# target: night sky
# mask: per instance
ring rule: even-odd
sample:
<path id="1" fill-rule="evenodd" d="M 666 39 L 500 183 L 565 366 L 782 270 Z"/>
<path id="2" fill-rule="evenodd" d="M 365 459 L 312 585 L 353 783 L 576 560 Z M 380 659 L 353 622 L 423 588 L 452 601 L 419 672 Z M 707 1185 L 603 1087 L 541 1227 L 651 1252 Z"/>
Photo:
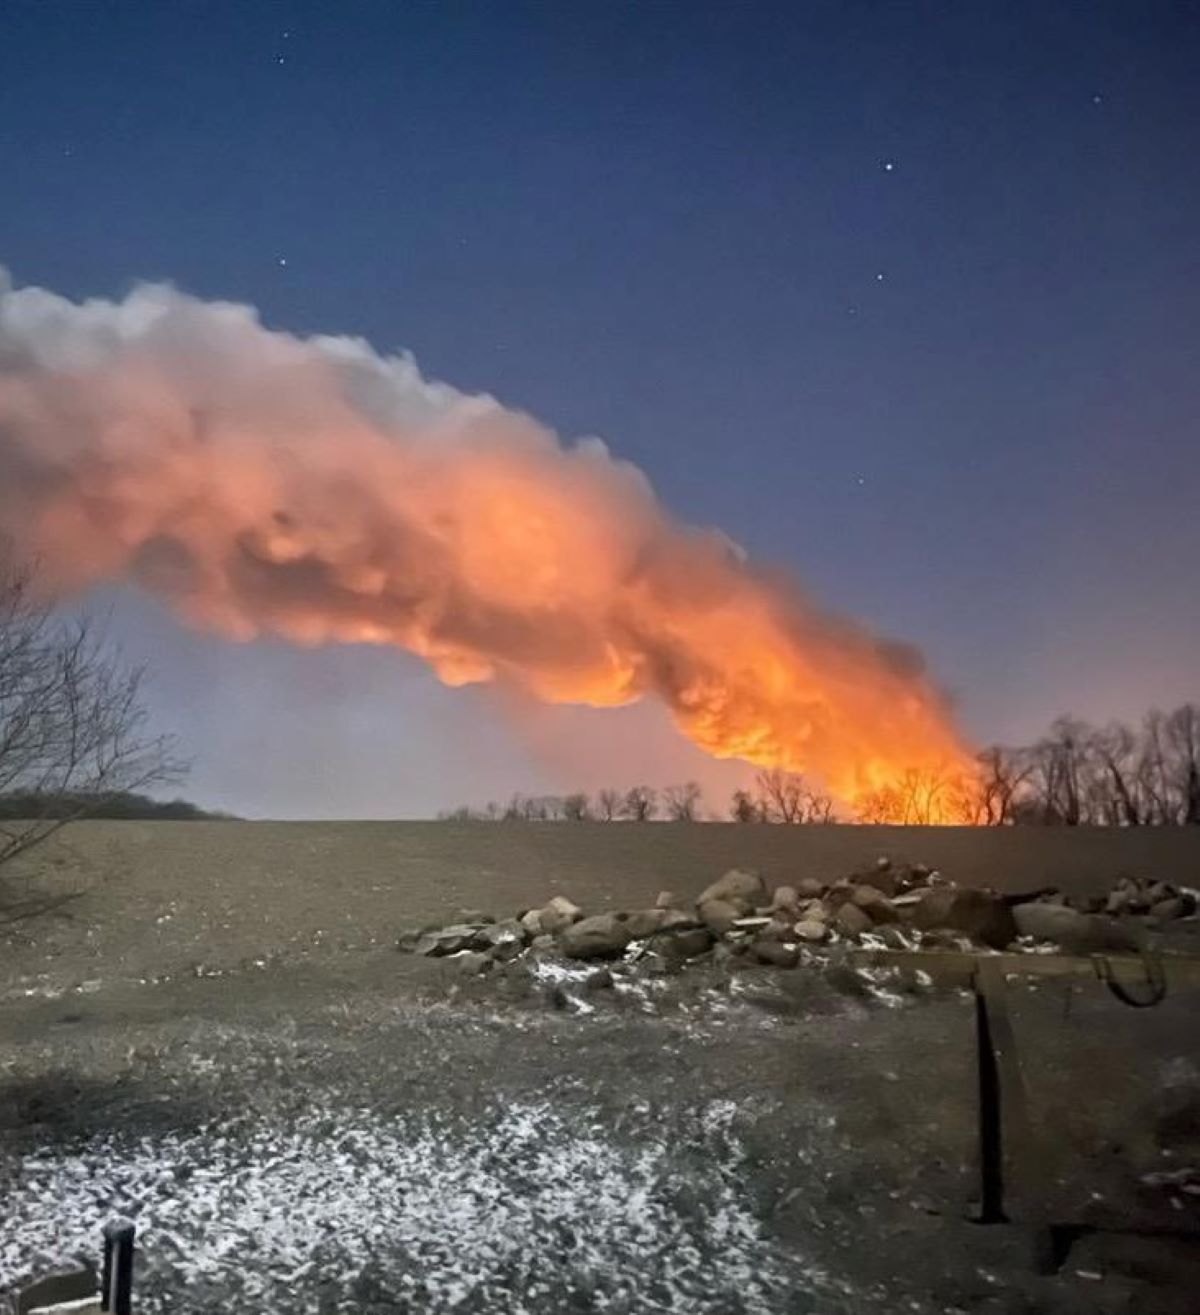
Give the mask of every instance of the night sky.
<path id="1" fill-rule="evenodd" d="M 137 279 L 169 279 L 196 296 L 253 302 L 271 327 L 365 335 L 381 350 L 411 349 L 426 373 L 532 413 L 567 437 L 596 433 L 645 470 L 667 505 L 688 522 L 718 525 L 757 557 L 789 568 L 825 603 L 921 645 L 977 742 L 1028 740 L 1062 711 L 1101 721 L 1200 696 L 1200 7 L 1184 3 L 1018 3 L 544 3 L 133 3 L 0 0 L 0 260 L 17 284 L 40 284 L 71 297 L 123 295 Z M 610 713 L 528 707 L 492 690 L 446 691 L 416 659 L 387 651 L 230 644 L 184 630 L 154 602 L 117 589 L 92 599 L 128 655 L 154 666 L 153 715 L 195 761 L 189 795 L 249 815 L 414 815 L 512 792 L 700 776 L 717 796 L 742 770 L 711 766 L 650 707 Z"/>

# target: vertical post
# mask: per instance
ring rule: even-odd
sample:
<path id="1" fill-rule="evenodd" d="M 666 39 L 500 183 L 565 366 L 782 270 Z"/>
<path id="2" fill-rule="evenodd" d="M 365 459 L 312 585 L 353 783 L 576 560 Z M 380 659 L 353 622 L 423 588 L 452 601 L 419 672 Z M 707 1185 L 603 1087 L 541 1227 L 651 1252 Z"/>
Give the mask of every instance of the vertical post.
<path id="1" fill-rule="evenodd" d="M 1004 1210 L 1004 1193 L 1002 1109 L 1002 1091 L 986 991 L 977 977 L 975 984 L 976 1033 L 977 1048 L 980 1185 L 980 1210 L 977 1222 L 986 1224 L 1007 1222 Z"/>
<path id="2" fill-rule="evenodd" d="M 103 1228 L 104 1251 L 101 1295 L 101 1310 L 116 1315 L 132 1315 L 132 1285 L 135 1227 L 133 1223 L 118 1221 L 110 1223 Z"/>

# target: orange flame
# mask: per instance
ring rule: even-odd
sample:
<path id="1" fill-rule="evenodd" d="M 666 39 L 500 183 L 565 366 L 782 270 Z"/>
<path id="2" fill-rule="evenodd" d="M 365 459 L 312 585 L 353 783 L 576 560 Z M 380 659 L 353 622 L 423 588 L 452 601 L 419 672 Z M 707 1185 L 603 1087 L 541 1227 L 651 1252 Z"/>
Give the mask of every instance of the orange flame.
<path id="1" fill-rule="evenodd" d="M 250 308 L 201 302 L 165 286 L 139 286 L 122 302 L 72 303 L 40 289 L 11 290 L 0 275 L 0 530 L 37 553 L 59 589 L 81 588 L 106 578 L 127 578 L 164 597 L 189 621 L 242 641 L 271 633 L 305 645 L 338 642 L 394 645 L 424 657 L 445 683 L 515 681 L 546 701 L 614 707 L 652 694 L 666 702 L 683 734 L 717 757 L 815 774 L 842 801 L 883 800 L 913 779 L 966 779 L 972 762 L 916 652 L 818 608 L 797 589 L 763 573 L 720 533 L 680 525 L 662 509 L 644 475 L 592 438 L 567 447 L 523 413 L 425 381 L 409 358 L 379 356 L 360 340 L 296 337 L 265 329 Z M 929 820 L 950 820 L 950 803 L 929 803 Z"/>

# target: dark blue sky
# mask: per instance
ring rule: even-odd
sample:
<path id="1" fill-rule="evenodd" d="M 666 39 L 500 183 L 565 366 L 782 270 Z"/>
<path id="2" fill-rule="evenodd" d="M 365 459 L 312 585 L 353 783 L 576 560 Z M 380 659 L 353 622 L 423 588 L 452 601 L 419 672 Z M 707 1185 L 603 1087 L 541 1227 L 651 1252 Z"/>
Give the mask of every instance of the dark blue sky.
<path id="1" fill-rule="evenodd" d="M 978 739 L 1029 737 L 1061 710 L 1101 719 L 1200 696 L 1200 6 L 1182 3 L 1018 3 L 545 3 L 87 3 L 0 0 L 0 258 L 18 283 L 40 283 L 71 296 L 121 294 L 135 278 L 170 278 L 194 294 L 255 302 L 271 326 L 367 335 L 379 348 L 410 347 L 426 372 L 532 412 L 567 436 L 596 432 L 645 469 L 670 507 L 687 520 L 720 525 L 757 555 L 789 566 L 826 602 L 921 644 Z M 180 631 L 148 602 L 117 596 L 114 619 L 128 650 L 158 667 L 157 706 L 197 758 L 194 794 L 252 812 L 404 812 L 618 769 L 629 734 L 654 744 L 646 774 L 700 770 L 651 714 L 542 713 L 534 751 L 489 694 L 443 692 L 413 660 L 393 654 L 234 649 Z"/>

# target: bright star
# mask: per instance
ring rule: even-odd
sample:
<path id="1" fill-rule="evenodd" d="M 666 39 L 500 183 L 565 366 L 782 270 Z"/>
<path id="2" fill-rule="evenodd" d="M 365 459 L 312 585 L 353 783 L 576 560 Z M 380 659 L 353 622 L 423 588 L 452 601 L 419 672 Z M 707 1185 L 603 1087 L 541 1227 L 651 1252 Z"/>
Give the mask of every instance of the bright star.
<path id="1" fill-rule="evenodd" d="M 286 267 L 288 262 L 286 257 L 282 256 L 277 258 L 277 264 L 281 267 Z"/>
<path id="2" fill-rule="evenodd" d="M 886 160 L 881 163 L 885 172 L 892 172 L 896 168 L 894 160 Z"/>

